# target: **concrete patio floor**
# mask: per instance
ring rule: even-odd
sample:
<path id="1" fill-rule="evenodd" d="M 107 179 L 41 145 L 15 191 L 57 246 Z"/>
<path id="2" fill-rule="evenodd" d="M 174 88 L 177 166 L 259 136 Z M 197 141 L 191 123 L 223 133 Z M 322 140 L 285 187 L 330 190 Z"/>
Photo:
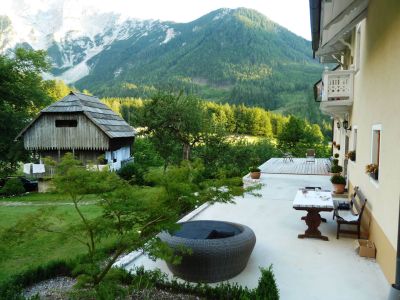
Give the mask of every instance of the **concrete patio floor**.
<path id="1" fill-rule="evenodd" d="M 248 196 L 236 198 L 236 204 L 216 204 L 208 207 L 195 216 L 193 220 L 199 219 L 222 220 L 236 222 L 247 225 L 253 229 L 257 238 L 256 244 L 247 266 L 243 272 L 229 281 L 252 288 L 256 287 L 260 274 L 259 267 L 267 267 L 272 264 L 280 293 L 281 299 L 339 299 L 343 300 L 368 299 L 387 299 L 389 284 L 383 274 L 375 260 L 359 257 L 353 248 L 354 237 L 342 237 L 336 240 L 336 223 L 332 219 L 332 213 L 321 213 L 329 222 L 321 224 L 320 229 L 323 234 L 329 236 L 329 241 L 325 241 L 310 239 L 298 239 L 297 235 L 304 232 L 306 225 L 300 218 L 306 213 L 292 209 L 292 203 L 298 188 L 306 186 L 320 186 L 324 189 L 332 189 L 328 176 L 306 175 L 263 174 L 261 180 L 263 186 L 260 191 L 262 197 Z M 127 270 L 142 265 L 147 269 L 159 268 L 164 272 L 171 274 L 162 260 L 153 261 L 143 255 L 126 265 Z"/>

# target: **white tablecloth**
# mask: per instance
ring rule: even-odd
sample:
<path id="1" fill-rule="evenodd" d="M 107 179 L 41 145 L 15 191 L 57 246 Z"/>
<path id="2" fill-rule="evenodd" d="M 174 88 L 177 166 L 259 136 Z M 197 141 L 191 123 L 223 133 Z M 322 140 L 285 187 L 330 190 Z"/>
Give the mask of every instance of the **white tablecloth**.
<path id="1" fill-rule="evenodd" d="M 332 196 L 330 192 L 316 191 L 312 191 L 308 190 L 304 195 L 303 190 L 298 190 L 297 193 L 293 202 L 293 207 L 313 207 L 330 208 L 334 209 Z"/>

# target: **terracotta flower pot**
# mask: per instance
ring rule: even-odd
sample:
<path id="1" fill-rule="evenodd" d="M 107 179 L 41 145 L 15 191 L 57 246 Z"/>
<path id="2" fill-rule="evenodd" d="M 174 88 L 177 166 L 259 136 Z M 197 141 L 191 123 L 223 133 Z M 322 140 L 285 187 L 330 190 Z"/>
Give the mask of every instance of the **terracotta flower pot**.
<path id="1" fill-rule="evenodd" d="M 343 194 L 345 189 L 345 184 L 333 184 L 334 189 L 336 194 Z"/>
<path id="2" fill-rule="evenodd" d="M 259 179 L 261 175 L 261 172 L 250 172 L 250 175 L 251 179 Z"/>

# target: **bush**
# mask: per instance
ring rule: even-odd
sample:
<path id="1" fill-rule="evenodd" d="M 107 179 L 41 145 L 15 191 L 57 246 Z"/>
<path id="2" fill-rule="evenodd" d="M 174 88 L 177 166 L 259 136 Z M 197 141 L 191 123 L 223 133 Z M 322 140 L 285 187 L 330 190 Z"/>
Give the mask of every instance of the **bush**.
<path id="1" fill-rule="evenodd" d="M 333 165 L 331 168 L 331 173 L 341 173 L 343 170 L 342 166 L 337 165 Z"/>
<path id="2" fill-rule="evenodd" d="M 260 168 L 253 166 L 254 167 L 250 167 L 249 170 L 251 172 L 260 172 L 261 171 Z"/>
<path id="3" fill-rule="evenodd" d="M 258 286 L 256 290 L 256 299 L 260 299 L 278 300 L 279 298 L 279 292 L 277 287 L 276 284 L 274 275 L 272 271 L 272 266 L 271 266 L 267 269 L 265 269 L 261 268 L 261 277 L 259 280 Z"/>
<path id="4" fill-rule="evenodd" d="M 338 159 L 339 158 L 339 154 L 337 153 L 335 153 L 334 156 L 334 158 Z"/>
<path id="5" fill-rule="evenodd" d="M 132 162 L 133 163 L 128 163 L 121 167 L 117 172 L 118 175 L 125 180 L 129 182 L 131 182 L 136 179 L 135 178 L 137 175 L 137 169 L 134 163 Z"/>
<path id="6" fill-rule="evenodd" d="M 206 144 L 200 146 L 193 149 L 193 156 L 199 158 L 204 162 L 205 170 L 204 176 L 207 178 L 218 178 L 241 177 L 245 175 L 248 171 L 250 166 L 255 165 L 255 166 L 260 165 L 272 157 L 276 157 L 277 153 L 275 145 L 268 139 L 263 139 L 257 142 L 253 143 L 238 139 L 236 140 L 223 141 L 219 140 L 211 141 Z"/>
<path id="7" fill-rule="evenodd" d="M 133 276 L 131 288 L 138 290 L 157 288 L 173 292 L 174 293 L 182 293 L 189 294 L 208 299 L 235 299 L 248 300 L 252 299 L 267 300 L 274 300 L 279 299 L 279 292 L 276 284 L 274 275 L 271 266 L 267 269 L 260 268 L 261 271 L 261 275 L 258 286 L 256 289 L 251 290 L 246 287 L 239 286 L 238 284 L 222 283 L 215 286 L 199 283 L 195 285 L 191 283 L 179 281 L 175 279 L 168 280 L 168 276 L 159 270 L 149 271 L 145 271 L 142 267 L 137 269 Z"/>
<path id="8" fill-rule="evenodd" d="M 337 159 L 333 159 L 332 162 L 333 165 L 337 166 L 339 162 L 339 160 Z"/>
<path id="9" fill-rule="evenodd" d="M 344 177 L 340 175 L 335 175 L 331 177 L 330 181 L 334 184 L 346 184 L 346 181 Z"/>
<path id="10" fill-rule="evenodd" d="M 0 193 L 6 196 L 11 196 L 23 194 L 25 191 L 23 184 L 19 178 L 11 178 L 6 182 L 4 186 L 0 191 Z"/>
<path id="11" fill-rule="evenodd" d="M 22 294 L 23 287 L 29 286 L 38 282 L 52 278 L 58 276 L 71 276 L 71 272 L 73 265 L 76 263 L 72 261 L 67 262 L 65 261 L 59 260 L 57 261 L 52 261 L 45 265 L 40 266 L 35 268 L 29 269 L 22 273 L 14 276 L 7 281 L 1 283 L 0 288 L 0 300 L 6 300 L 15 299 L 13 300 L 25 299 Z"/>

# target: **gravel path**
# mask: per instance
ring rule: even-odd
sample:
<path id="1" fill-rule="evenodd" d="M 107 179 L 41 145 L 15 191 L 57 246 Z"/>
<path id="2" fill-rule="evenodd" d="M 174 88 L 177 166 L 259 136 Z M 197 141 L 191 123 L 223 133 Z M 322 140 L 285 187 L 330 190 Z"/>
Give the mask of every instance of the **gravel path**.
<path id="1" fill-rule="evenodd" d="M 52 279 L 46 280 L 33 285 L 25 289 L 23 295 L 28 298 L 34 296 L 38 294 L 41 300 L 65 300 L 69 299 L 68 293 L 72 288 L 77 280 L 69 277 L 57 277 Z M 127 297 L 127 299 L 136 300 L 151 299 L 160 300 L 204 300 L 204 298 L 187 294 L 178 293 L 174 293 L 167 291 L 154 288 L 139 291 L 135 291 Z"/>
<path id="2" fill-rule="evenodd" d="M 177 294 L 162 290 L 156 289 L 148 289 L 150 290 L 145 290 L 138 292 L 133 292 L 132 297 L 129 299 L 136 300 L 150 299 L 163 300 L 201 300 L 205 298 L 200 298 L 196 296 L 184 294 Z"/>
<path id="3" fill-rule="evenodd" d="M 67 293 L 73 286 L 76 282 L 76 280 L 72 278 L 68 277 L 58 277 L 51 279 L 40 282 L 29 287 L 24 290 L 24 297 L 31 297 L 39 293 L 40 299 L 49 300 L 64 300 L 68 299 Z"/>

